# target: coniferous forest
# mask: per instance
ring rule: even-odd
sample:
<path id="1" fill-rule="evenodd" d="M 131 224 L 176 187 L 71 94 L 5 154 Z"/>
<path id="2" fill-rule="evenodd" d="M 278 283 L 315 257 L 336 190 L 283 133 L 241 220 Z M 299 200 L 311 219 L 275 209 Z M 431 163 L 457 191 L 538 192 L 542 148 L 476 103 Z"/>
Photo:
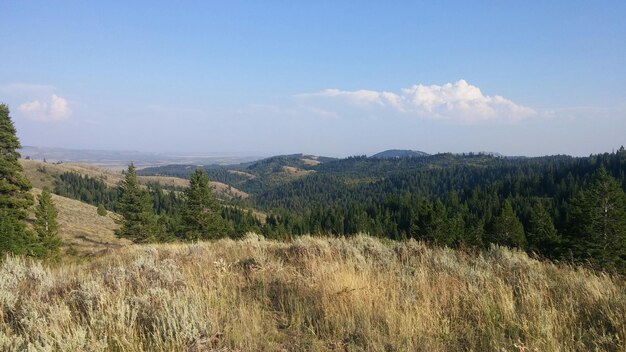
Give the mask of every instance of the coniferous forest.
<path id="1" fill-rule="evenodd" d="M 486 248 L 494 244 L 520 249 L 544 258 L 583 264 L 608 272 L 626 273 L 626 150 L 621 146 L 617 151 L 586 157 L 554 156 L 531 158 L 511 158 L 482 154 L 443 154 L 388 158 L 357 156 L 343 159 L 319 158 L 312 164 L 310 157 L 299 154 L 279 156 L 229 167 L 213 165 L 200 168 L 182 164 L 138 170 L 131 163 L 117 187 L 107 186 L 103 180 L 72 172 L 65 172 L 55 177 L 54 192 L 58 195 L 79 200 L 99 207 L 99 212 L 113 211 L 119 215 L 117 235 L 138 243 L 205 240 L 229 236 L 238 238 L 248 232 L 256 232 L 273 239 L 285 239 L 307 234 L 347 236 L 363 233 L 396 240 L 414 239 L 441 246 Z M 40 242 L 55 241 L 56 230 L 48 231 L 48 222 L 54 211 L 49 195 L 44 192 L 38 218 L 38 235 L 23 227 L 22 221 L 32 201 L 28 192 L 30 184 L 22 177 L 18 152 L 5 154 L 4 173 L 14 176 L 3 178 L 6 202 L 2 225 L 8 235 L 2 248 L 17 253 L 42 253 Z M 190 178 L 190 186 L 184 189 L 153 184 L 141 186 L 137 180 L 138 173 L 144 175 L 164 175 Z M 250 196 L 218 199 L 209 185 L 210 176 L 246 192 Z M 3 111 L 5 150 L 15 150 L 20 146 L 5 105 Z"/>
<path id="2" fill-rule="evenodd" d="M 358 156 L 341 159 L 324 158 L 324 162 L 317 165 L 303 164 L 301 154 L 274 157 L 257 162 L 227 167 L 214 165 L 199 169 L 184 164 L 138 170 L 138 174 L 189 177 L 200 172 L 249 193 L 248 199 L 222 199 L 219 206 L 221 217 L 226 223 L 222 228 L 225 235 L 237 237 L 249 232 L 258 232 L 269 238 L 282 239 L 307 234 L 346 236 L 362 233 L 393 239 L 415 239 L 443 246 L 487 248 L 492 243 L 521 249 L 540 257 L 583 264 L 607 271 L 625 273 L 626 263 L 626 152 L 622 146 L 618 151 L 586 157 L 555 156 L 532 158 L 511 158 L 479 154 L 447 154 L 402 158 L 377 158 Z M 186 197 L 181 191 L 150 184 L 146 190 L 163 239 L 187 239 L 184 220 Z M 84 176 L 67 173 L 59 178 L 55 192 L 95 204 L 103 203 L 110 210 L 119 210 L 120 189 L 107 187 L 100 181 Z M 280 172 L 284 167 L 298 167 L 308 172 L 298 177 L 288 177 Z M 262 212 L 263 216 L 253 215 L 253 210 Z"/>

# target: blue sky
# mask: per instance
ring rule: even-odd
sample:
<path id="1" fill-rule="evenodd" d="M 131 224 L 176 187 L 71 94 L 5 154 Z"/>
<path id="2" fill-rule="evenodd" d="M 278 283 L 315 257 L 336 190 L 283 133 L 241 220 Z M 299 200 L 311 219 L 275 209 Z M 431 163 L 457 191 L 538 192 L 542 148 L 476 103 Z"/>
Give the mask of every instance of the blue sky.
<path id="1" fill-rule="evenodd" d="M 374 153 L 388 148 L 407 148 L 431 152 L 496 151 L 510 155 L 587 154 L 608 151 L 626 142 L 626 1 L 480 2 L 382 2 L 318 1 L 305 3 L 290 1 L 209 2 L 99 1 L 0 1 L 0 37 L 3 47 L 0 63 L 0 100 L 10 106 L 22 144 L 74 148 L 249 154 L 307 153 L 337 156 Z"/>

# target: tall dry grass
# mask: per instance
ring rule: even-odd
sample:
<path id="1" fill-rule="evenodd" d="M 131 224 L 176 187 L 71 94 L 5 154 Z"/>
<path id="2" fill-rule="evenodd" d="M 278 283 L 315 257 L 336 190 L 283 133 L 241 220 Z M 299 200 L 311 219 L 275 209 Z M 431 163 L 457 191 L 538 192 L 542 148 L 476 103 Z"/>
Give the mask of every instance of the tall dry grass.
<path id="1" fill-rule="evenodd" d="M 52 269 L 22 258 L 7 258 L 0 268 L 0 351 L 63 351 L 368 351 L 624 351 L 626 347 L 626 294 L 623 280 L 577 268 L 564 267 L 536 261 L 524 254 L 496 247 L 480 254 L 431 247 L 412 241 L 403 243 L 383 242 L 363 235 L 349 239 L 301 238 L 291 243 L 270 242 L 255 235 L 240 241 L 224 240 L 213 243 L 131 246 L 85 264 L 63 264 Z"/>

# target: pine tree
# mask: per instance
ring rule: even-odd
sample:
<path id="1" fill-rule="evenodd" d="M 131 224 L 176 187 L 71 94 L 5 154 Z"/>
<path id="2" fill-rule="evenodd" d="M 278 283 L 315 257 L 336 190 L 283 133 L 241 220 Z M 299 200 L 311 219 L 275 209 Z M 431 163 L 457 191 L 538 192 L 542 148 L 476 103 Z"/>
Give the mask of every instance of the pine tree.
<path id="1" fill-rule="evenodd" d="M 147 190 L 143 189 L 138 183 L 135 166 L 131 163 L 126 171 L 124 180 L 120 181 L 118 186 L 120 194 L 118 206 L 118 213 L 123 217 L 117 221 L 122 226 L 115 231 L 118 237 L 130 239 L 134 242 L 139 243 L 152 242 L 156 241 L 158 236 L 155 216 L 152 209 L 152 202 Z"/>
<path id="2" fill-rule="evenodd" d="M 38 199 L 38 203 L 35 212 L 35 219 L 34 226 L 38 239 L 39 255 L 45 258 L 55 259 L 58 258 L 61 241 L 58 234 L 57 211 L 48 188 L 44 188 Z"/>
<path id="3" fill-rule="evenodd" d="M 579 193 L 573 204 L 569 229 L 569 238 L 574 257 L 586 262 L 597 268 L 626 273 L 626 196 L 616 179 L 610 176 L 602 166 L 595 174 L 593 182 Z"/>
<path id="4" fill-rule="evenodd" d="M 33 198 L 28 192 L 31 188 L 31 184 L 22 174 L 23 170 L 19 162 L 20 155 L 17 150 L 21 147 L 14 125 L 9 115 L 8 105 L 0 104 L 0 254 L 10 252 L 18 254 L 31 253 L 34 239 L 31 232 L 26 229 L 24 222 L 27 215 L 27 210 L 33 203 Z"/>
<path id="5" fill-rule="evenodd" d="M 107 214 L 107 210 L 103 203 L 99 203 L 97 210 L 97 214 L 100 216 L 106 216 Z"/>
<path id="6" fill-rule="evenodd" d="M 500 214 L 494 219 L 490 233 L 492 242 L 509 247 L 515 247 L 523 249 L 526 243 L 523 226 L 513 210 L 512 206 L 508 200 L 506 200 L 503 205 Z"/>
<path id="7" fill-rule="evenodd" d="M 197 169 L 192 175 L 190 179 L 190 186 L 184 191 L 186 201 L 181 212 L 182 228 L 182 238 L 189 240 L 200 240 L 213 239 L 223 237 L 229 234 L 230 230 L 228 225 L 221 216 L 220 206 L 217 200 L 213 195 L 210 186 L 208 177 L 203 170 Z"/>
<path id="8" fill-rule="evenodd" d="M 478 247 L 480 248 L 485 246 L 484 239 L 486 237 L 485 232 L 484 226 L 484 222 L 481 220 L 473 226 L 466 226 L 465 232 L 463 240 L 464 244 L 474 247 Z"/>
<path id="9" fill-rule="evenodd" d="M 557 254 L 556 251 L 561 241 L 550 215 L 540 202 L 536 202 L 531 210 L 528 229 L 526 233 L 526 237 L 528 242 L 528 250 L 536 252 L 549 257 L 553 257 Z"/>

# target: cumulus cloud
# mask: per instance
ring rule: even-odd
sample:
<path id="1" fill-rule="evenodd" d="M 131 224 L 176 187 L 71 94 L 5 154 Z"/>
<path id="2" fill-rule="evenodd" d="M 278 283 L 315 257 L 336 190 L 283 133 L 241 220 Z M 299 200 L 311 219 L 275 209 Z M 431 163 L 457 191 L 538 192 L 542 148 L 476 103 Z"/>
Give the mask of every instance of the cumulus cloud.
<path id="1" fill-rule="evenodd" d="M 364 90 L 348 91 L 336 89 L 329 89 L 315 93 L 300 94 L 297 97 L 311 100 L 314 103 L 321 100 L 328 102 L 336 102 L 363 109 L 375 108 L 381 109 L 385 112 L 395 112 L 423 118 L 467 122 L 474 122 L 494 120 L 512 121 L 519 120 L 535 115 L 536 111 L 531 108 L 520 105 L 499 95 L 492 96 L 484 95 L 479 88 L 468 83 L 464 80 L 460 80 L 454 83 L 448 83 L 441 85 L 415 85 L 411 87 L 402 89 L 398 93 L 382 91 Z"/>
<path id="2" fill-rule="evenodd" d="M 55 94 L 52 94 L 49 99 L 41 100 L 37 100 L 26 102 L 20 105 L 18 109 L 22 113 L 28 118 L 36 121 L 45 122 L 63 121 L 70 117 L 72 111 L 69 106 L 67 100 Z"/>

